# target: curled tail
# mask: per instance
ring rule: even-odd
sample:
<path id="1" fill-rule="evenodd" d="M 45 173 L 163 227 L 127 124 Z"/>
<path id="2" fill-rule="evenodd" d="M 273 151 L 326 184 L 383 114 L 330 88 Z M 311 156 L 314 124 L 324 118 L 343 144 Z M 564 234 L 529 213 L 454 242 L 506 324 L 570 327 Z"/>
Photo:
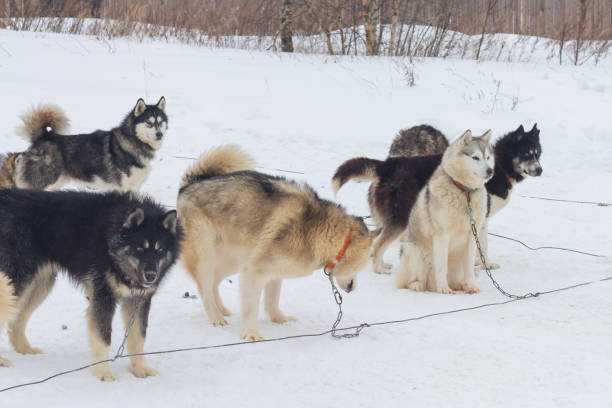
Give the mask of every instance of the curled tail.
<path id="1" fill-rule="evenodd" d="M 13 288 L 10 282 L 9 278 L 0 271 L 0 330 L 2 329 L 5 323 L 12 321 L 16 314 L 16 299 L 13 293 Z"/>
<path id="2" fill-rule="evenodd" d="M 343 163 L 336 171 L 332 179 L 332 184 L 334 195 L 348 181 L 352 179 L 358 179 L 375 180 L 377 177 L 377 169 L 384 161 L 360 157 L 362 158 L 357 158 L 351 159 Z"/>
<path id="3" fill-rule="evenodd" d="M 17 133 L 26 140 L 32 143 L 36 141 L 46 134 L 48 126 L 54 133 L 64 133 L 68 131 L 69 127 L 69 121 L 63 110 L 59 106 L 52 104 L 40 104 L 31 108 L 24 112 L 20 117 L 24 124 L 17 128 Z"/>
<path id="4" fill-rule="evenodd" d="M 254 167 L 254 161 L 249 155 L 236 145 L 224 145 L 212 149 L 207 152 L 202 154 L 190 168 L 186 172 L 181 182 L 180 189 L 181 191 L 190 185 L 195 183 L 215 176 L 246 170 L 252 170 Z"/>

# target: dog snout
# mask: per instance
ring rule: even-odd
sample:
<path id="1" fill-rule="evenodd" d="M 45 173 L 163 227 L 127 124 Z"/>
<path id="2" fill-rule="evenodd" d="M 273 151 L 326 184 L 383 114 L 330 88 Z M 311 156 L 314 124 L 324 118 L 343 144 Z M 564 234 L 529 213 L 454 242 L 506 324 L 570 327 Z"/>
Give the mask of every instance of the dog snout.
<path id="1" fill-rule="evenodd" d="M 157 272 L 153 271 L 145 271 L 143 274 L 143 282 L 149 285 L 153 284 L 156 281 L 157 277 Z"/>
<path id="2" fill-rule="evenodd" d="M 163 133 L 161 131 L 157 131 L 156 134 L 156 138 L 157 140 L 161 140 L 163 136 Z"/>
<path id="3" fill-rule="evenodd" d="M 486 170 L 487 177 L 491 177 L 493 174 L 493 169 L 491 168 L 487 168 L 487 172 Z"/>
<path id="4" fill-rule="evenodd" d="M 536 176 L 540 176 L 541 175 L 543 171 L 542 167 L 538 167 L 536 170 L 535 174 Z"/>
<path id="5" fill-rule="evenodd" d="M 341 285 L 341 287 L 346 293 L 350 293 L 351 292 L 355 289 L 356 285 L 356 283 L 354 279 L 351 279 L 349 282 L 343 285 Z"/>

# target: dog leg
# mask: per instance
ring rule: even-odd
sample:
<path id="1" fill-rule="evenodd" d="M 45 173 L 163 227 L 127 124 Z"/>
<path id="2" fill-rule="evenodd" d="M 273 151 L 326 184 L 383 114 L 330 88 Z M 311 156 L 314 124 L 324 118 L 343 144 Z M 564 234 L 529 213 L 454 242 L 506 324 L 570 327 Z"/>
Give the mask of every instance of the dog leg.
<path id="1" fill-rule="evenodd" d="M 97 288 L 99 289 L 90 291 L 90 303 L 87 311 L 88 329 L 92 360 L 94 363 L 108 359 L 111 340 L 112 320 L 116 305 L 116 301 L 109 288 Z M 115 381 L 116 379 L 110 369 L 109 362 L 103 362 L 92 367 L 92 374 L 103 381 Z"/>
<path id="2" fill-rule="evenodd" d="M 386 250 L 391 243 L 397 238 L 401 231 L 393 228 L 384 227 L 382 232 L 376 240 L 374 244 L 373 253 L 374 261 L 374 272 L 380 274 L 391 274 L 392 264 L 384 263 L 383 257 Z"/>
<path id="3" fill-rule="evenodd" d="M 399 289 L 405 288 L 420 292 L 426 290 L 426 283 L 423 278 L 425 265 L 424 265 L 422 252 L 416 243 L 409 241 L 403 243 L 399 266 L 396 275 L 396 287 Z"/>
<path id="4" fill-rule="evenodd" d="M 56 271 L 51 267 L 47 265 L 39 268 L 34 279 L 25 289 L 19 297 L 16 307 L 17 311 L 16 317 L 9 325 L 9 338 L 11 343 L 16 351 L 22 354 L 42 354 L 43 351 L 30 345 L 25 334 L 25 330 L 32 313 L 46 298 L 53 287 L 56 277 Z"/>
<path id="5" fill-rule="evenodd" d="M 213 292 L 215 303 L 219 311 L 225 316 L 230 316 L 231 314 L 229 310 L 225 307 L 220 296 L 219 291 L 219 286 L 222 281 L 223 281 L 224 277 L 223 275 L 217 274 L 216 273 L 215 280 L 213 287 Z"/>
<path id="6" fill-rule="evenodd" d="M 10 282 L 9 278 L 0 271 L 0 334 L 6 322 L 9 323 L 15 318 L 16 312 L 15 305 L 17 300 L 13 294 L 14 290 Z M 11 362 L 8 360 L 0 357 L 0 367 L 7 367 L 11 366 Z"/>
<path id="7" fill-rule="evenodd" d="M 478 232 L 478 236 L 481 247 L 485 261 L 487 265 L 490 270 L 498 269 L 501 267 L 498 264 L 491 262 L 488 256 L 488 220 L 487 218 Z M 480 255 L 476 249 L 475 259 L 476 259 L 475 265 L 480 266 L 484 271 L 485 267 L 480 260 Z"/>
<path id="8" fill-rule="evenodd" d="M 127 340 L 127 346 L 128 354 L 138 354 L 143 352 L 148 323 L 148 319 L 151 301 L 151 296 L 143 298 L 139 308 L 140 298 L 133 297 L 125 299 L 122 304 L 122 313 L 124 322 L 127 328 L 133 314 L 136 313 L 135 319 Z M 141 378 L 158 375 L 158 371 L 148 366 L 146 360 L 146 356 L 134 356 L 130 358 L 130 371 L 137 377 Z"/>
<path id="9" fill-rule="evenodd" d="M 447 275 L 448 273 L 449 246 L 450 242 L 450 237 L 447 235 L 434 235 L 432 240 L 433 242 L 433 265 L 435 281 L 435 287 L 437 292 L 445 294 L 452 294 L 454 293 L 448 285 Z"/>
<path id="10" fill-rule="evenodd" d="M 259 271 L 249 266 L 240 276 L 241 280 L 240 285 L 242 301 L 242 330 L 241 337 L 248 341 L 257 341 L 263 339 L 257 329 L 257 323 L 261 293 L 266 283 Z"/>
<path id="11" fill-rule="evenodd" d="M 270 316 L 272 322 L 282 324 L 290 321 L 294 321 L 298 320 L 294 317 L 283 314 L 279 308 L 279 302 L 282 280 L 280 279 L 274 279 L 268 283 L 265 287 L 264 299 L 265 305 L 265 309 L 266 313 Z"/>
<path id="12" fill-rule="evenodd" d="M 475 278 L 473 261 L 476 251 L 476 247 L 475 240 L 470 236 L 468 240 L 467 247 L 462 260 L 463 266 L 463 278 L 461 281 L 462 290 L 466 293 L 473 294 L 479 292 L 479 288 L 475 285 Z"/>
<path id="13" fill-rule="evenodd" d="M 197 283 L 199 291 L 205 311 L 212 325 L 216 327 L 224 326 L 228 325 L 223 312 L 219 310 L 217 300 L 220 300 L 217 287 L 219 283 L 215 284 L 215 256 L 213 251 L 206 251 L 206 254 L 200 254 L 197 264 L 197 271 L 195 276 L 197 276 Z"/>

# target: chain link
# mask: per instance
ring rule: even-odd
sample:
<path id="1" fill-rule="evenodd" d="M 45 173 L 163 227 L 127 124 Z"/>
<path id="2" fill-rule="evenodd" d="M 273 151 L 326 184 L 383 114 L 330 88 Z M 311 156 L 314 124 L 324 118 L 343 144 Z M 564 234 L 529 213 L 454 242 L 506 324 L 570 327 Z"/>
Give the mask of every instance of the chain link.
<path id="1" fill-rule="evenodd" d="M 328 277 L 331 287 L 335 302 L 338 306 L 338 314 L 336 319 L 331 329 L 331 336 L 337 339 L 358 337 L 361 331 L 366 327 L 370 327 L 369 323 L 364 323 L 356 327 L 355 326 L 355 331 L 351 333 L 337 334 L 339 323 L 340 325 L 343 315 L 342 306 L 343 300 L 341 294 L 335 284 L 331 272 L 327 272 L 326 268 L 323 269 L 324 274 Z"/>
<path id="2" fill-rule="evenodd" d="M 126 343 L 132 328 L 135 322 L 137 313 L 140 311 L 140 308 L 144 299 L 144 296 L 139 296 L 139 300 L 133 312 L 129 322 L 126 327 L 123 340 L 114 357 L 113 361 L 122 356 L 125 348 Z"/>
<path id="3" fill-rule="evenodd" d="M 493 277 L 485 259 L 478 236 L 478 232 L 476 227 L 474 218 L 473 213 L 473 209 L 471 204 L 470 193 L 466 191 L 467 201 L 467 205 L 470 224 L 472 233 L 474 237 L 480 260 L 485 269 L 487 275 L 490 279 L 497 290 L 505 296 L 511 299 L 515 299 L 516 300 L 540 296 L 540 292 L 533 293 L 531 292 L 521 296 L 512 294 L 505 291 Z"/>

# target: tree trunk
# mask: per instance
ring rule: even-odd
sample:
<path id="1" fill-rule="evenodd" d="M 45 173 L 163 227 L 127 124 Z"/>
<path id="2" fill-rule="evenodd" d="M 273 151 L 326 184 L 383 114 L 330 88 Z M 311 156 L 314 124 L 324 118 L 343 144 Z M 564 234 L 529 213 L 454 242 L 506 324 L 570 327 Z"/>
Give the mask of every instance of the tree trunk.
<path id="1" fill-rule="evenodd" d="M 293 9 L 292 0 L 283 0 L 282 4 L 281 15 L 281 51 L 286 52 L 293 52 L 294 50 L 292 38 L 293 13 Z"/>
<path id="2" fill-rule="evenodd" d="M 392 4 L 391 30 L 388 51 L 388 55 L 393 57 L 394 53 L 394 49 L 398 22 L 399 8 L 399 0 L 392 0 Z"/>
<path id="3" fill-rule="evenodd" d="M 475 59 L 478 61 L 480 57 L 481 50 L 484 39 L 489 18 L 494 8 L 496 7 L 498 0 L 487 0 L 487 5 L 485 13 L 485 17 L 484 22 L 482 28 L 481 36 L 477 50 L 476 57 Z"/>
<path id="4" fill-rule="evenodd" d="M 376 44 L 377 40 L 376 35 L 376 30 L 375 15 L 374 11 L 376 7 L 376 0 L 362 0 L 362 10 L 366 40 L 366 55 L 371 56 L 376 55 Z"/>
<path id="5" fill-rule="evenodd" d="M 344 55 L 346 54 L 346 42 L 343 24 L 343 12 L 344 8 L 343 4 L 341 0 L 336 0 L 336 26 L 339 31 L 340 35 L 341 45 L 341 54 Z"/>

